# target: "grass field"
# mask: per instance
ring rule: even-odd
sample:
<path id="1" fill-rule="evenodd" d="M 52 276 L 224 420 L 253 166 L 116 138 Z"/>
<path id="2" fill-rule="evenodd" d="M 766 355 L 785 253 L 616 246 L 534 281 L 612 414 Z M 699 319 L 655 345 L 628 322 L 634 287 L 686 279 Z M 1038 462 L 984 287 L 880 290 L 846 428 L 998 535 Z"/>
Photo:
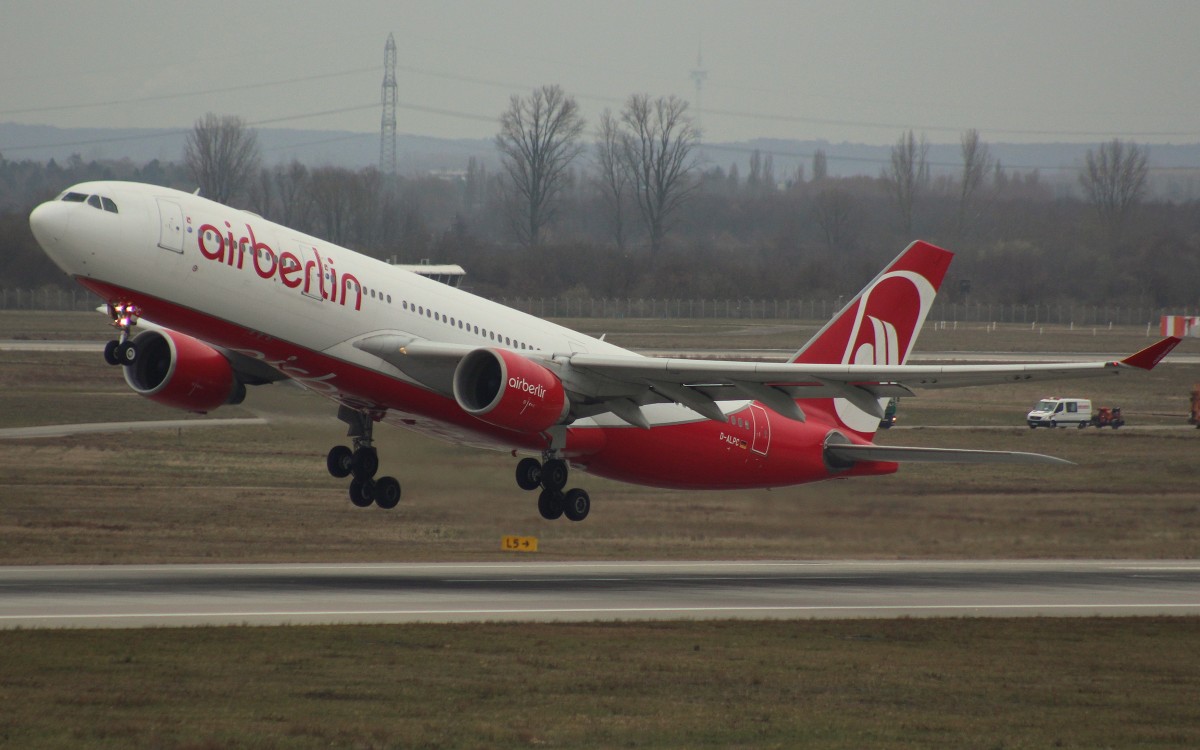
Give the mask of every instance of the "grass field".
<path id="1" fill-rule="evenodd" d="M 375 626 L 83 631 L 0 631 L 0 747 L 222 748 L 797 747 L 844 748 L 1180 748 L 1200 746 L 1200 620 L 1151 618 Z M 448 446 L 393 429 L 377 432 L 383 464 L 404 482 L 405 497 L 394 512 L 354 509 L 324 469 L 324 453 L 344 432 L 329 403 L 281 385 L 253 389 L 245 405 L 220 410 L 213 416 L 266 416 L 267 425 L 0 442 L 0 564 L 256 561 L 496 560 L 502 534 L 538 535 L 542 559 L 1195 557 L 1200 553 L 1199 432 L 1186 425 L 1188 391 L 1200 372 L 1169 363 L 1141 377 L 934 392 L 901 403 L 900 428 L 880 435 L 881 443 L 1045 451 L 1080 463 L 1065 468 L 908 467 L 895 476 L 756 492 L 683 493 L 581 478 L 593 496 L 593 515 L 583 524 L 541 522 L 532 497 L 514 487 L 511 457 Z M 97 354 L 0 352 L 0 426 L 181 417 L 133 395 Z M 798 346 L 816 325 L 729 321 L 576 321 L 626 346 L 657 348 L 786 348 Z M 992 332 L 927 330 L 921 350 L 1131 352 L 1151 342 L 1142 331 L 1001 330 Z M 1034 400 L 1051 392 L 1124 406 L 1129 427 L 1119 431 L 1027 430 L 1021 419 Z M 29 339 L 105 339 L 100 315 L 6 313 L 0 321 Z"/>
<path id="2" fill-rule="evenodd" d="M 1066 748 L 1191 748 L 1200 746 L 1200 630 L 1193 619 L 921 620 L 814 622 L 304 627 L 118 631 L 0 632 L 0 745 L 17 748 L 618 748 Z"/>

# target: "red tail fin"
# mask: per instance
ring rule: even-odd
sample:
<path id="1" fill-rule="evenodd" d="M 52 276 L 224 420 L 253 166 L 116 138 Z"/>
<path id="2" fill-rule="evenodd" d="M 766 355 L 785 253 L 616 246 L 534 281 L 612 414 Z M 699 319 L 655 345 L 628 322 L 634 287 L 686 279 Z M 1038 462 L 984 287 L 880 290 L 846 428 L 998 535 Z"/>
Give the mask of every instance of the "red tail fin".
<path id="1" fill-rule="evenodd" d="M 908 357 L 954 254 L 919 240 L 909 246 L 838 313 L 793 357 L 792 362 L 820 364 L 903 364 Z"/>
<path id="2" fill-rule="evenodd" d="M 793 357 L 792 362 L 814 364 L 848 364 L 893 365 L 904 364 L 910 354 L 954 254 L 919 240 L 909 246 L 838 313 Z M 865 411 L 843 397 L 806 401 L 803 408 L 816 408 L 825 412 L 843 428 L 854 432 L 863 439 L 870 440 L 879 427 L 879 417 Z"/>

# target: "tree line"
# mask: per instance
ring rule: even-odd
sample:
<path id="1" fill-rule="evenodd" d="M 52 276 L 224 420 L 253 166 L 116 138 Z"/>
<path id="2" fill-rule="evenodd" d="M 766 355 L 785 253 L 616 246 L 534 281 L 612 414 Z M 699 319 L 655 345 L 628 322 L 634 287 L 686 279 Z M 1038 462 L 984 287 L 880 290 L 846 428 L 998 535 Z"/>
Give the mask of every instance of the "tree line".
<path id="1" fill-rule="evenodd" d="M 192 190 L 322 238 L 386 260 L 461 263 L 471 288 L 492 296 L 647 298 L 832 298 L 855 290 L 914 237 L 940 244 L 958 253 L 942 295 L 962 302 L 1110 304 L 1197 307 L 1200 264 L 1200 215 L 1194 204 L 1146 199 L 1147 148 L 1118 138 L 1095 146 L 1078 170 L 1081 197 L 1062 197 L 1034 171 L 1010 170 L 993 158 L 976 130 L 960 136 L 961 170 L 934 176 L 927 162 L 928 140 L 913 131 L 901 133 L 877 176 L 831 177 L 822 150 L 793 174 L 776 175 L 770 153 L 750 153 L 748 175 L 717 163 L 721 152 L 706 150 L 685 102 L 675 97 L 631 96 L 619 112 L 605 111 L 590 130 L 573 98 L 556 85 L 513 96 L 497 120 L 498 170 L 473 157 L 458 174 L 404 176 L 298 163 L 263 165 L 253 131 L 238 118 L 207 115 L 196 122 L 180 163 L 84 162 L 75 156 L 67 164 L 0 161 L 0 286 L 35 287 L 64 281 L 36 247 L 27 228 L 28 209 L 73 183 L 89 179 L 131 179 Z"/>

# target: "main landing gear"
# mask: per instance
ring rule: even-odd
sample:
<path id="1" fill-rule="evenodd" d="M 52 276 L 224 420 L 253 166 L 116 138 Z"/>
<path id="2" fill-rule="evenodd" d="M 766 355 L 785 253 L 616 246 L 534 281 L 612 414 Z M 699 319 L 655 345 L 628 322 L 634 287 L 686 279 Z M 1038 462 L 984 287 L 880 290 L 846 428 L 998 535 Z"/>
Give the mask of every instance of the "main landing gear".
<path id="1" fill-rule="evenodd" d="M 349 425 L 348 436 L 352 438 L 353 448 L 342 445 L 333 446 L 327 456 L 327 467 L 330 474 L 336 478 L 353 477 L 349 486 L 349 498 L 356 507 L 368 507 L 373 504 L 383 509 L 392 509 L 398 504 L 401 496 L 401 485 L 395 478 L 388 476 L 374 479 L 379 467 L 378 453 L 372 444 L 373 421 L 372 416 L 342 405 L 339 409 L 338 417 Z"/>
<path id="2" fill-rule="evenodd" d="M 131 328 L 136 325 L 140 316 L 140 309 L 133 304 L 120 302 L 110 302 L 107 307 L 111 320 L 111 325 L 120 331 L 119 339 L 107 342 L 104 349 L 104 359 L 110 365 L 133 365 L 137 359 L 137 349 L 130 336 Z"/>
<path id="3" fill-rule="evenodd" d="M 528 491 L 541 489 L 538 500 L 538 508 L 542 517 L 548 520 L 555 520 L 565 515 L 570 521 L 583 521 L 590 513 L 590 498 L 587 492 L 578 488 L 563 491 L 568 479 L 568 468 L 565 460 L 547 457 L 544 463 L 533 457 L 523 459 L 517 464 L 516 479 L 519 486 Z"/>

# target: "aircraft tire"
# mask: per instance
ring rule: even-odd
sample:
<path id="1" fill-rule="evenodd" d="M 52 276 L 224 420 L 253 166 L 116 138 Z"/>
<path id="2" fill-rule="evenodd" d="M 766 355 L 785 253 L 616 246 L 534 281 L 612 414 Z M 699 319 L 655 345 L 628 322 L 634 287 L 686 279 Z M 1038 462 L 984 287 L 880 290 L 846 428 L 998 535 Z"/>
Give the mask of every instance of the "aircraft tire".
<path id="1" fill-rule="evenodd" d="M 544 489 L 539 495 L 538 504 L 538 510 L 542 517 L 547 520 L 556 520 L 562 516 L 564 512 L 564 494 L 559 490 Z"/>
<path id="2" fill-rule="evenodd" d="M 332 477 L 339 478 L 344 478 L 351 474 L 353 462 L 353 453 L 349 447 L 342 445 L 338 445 L 331 448 L 327 456 L 327 468 Z"/>
<path id="3" fill-rule="evenodd" d="M 516 480 L 519 487 L 524 490 L 529 491 L 536 490 L 541 486 L 542 474 L 542 467 L 540 462 L 536 458 L 528 457 L 521 460 L 516 467 Z"/>
<path id="4" fill-rule="evenodd" d="M 118 340 L 109 340 L 104 347 L 104 359 L 107 364 L 114 366 L 120 365 L 121 361 L 117 353 L 120 343 Z"/>
<path id="5" fill-rule="evenodd" d="M 576 488 L 568 491 L 565 495 L 563 504 L 565 516 L 571 521 L 576 522 L 584 520 L 588 515 L 590 511 L 590 498 L 587 492 L 582 489 Z"/>
<path id="6" fill-rule="evenodd" d="M 394 478 L 389 476 L 385 476 L 376 481 L 373 494 L 375 503 L 379 508 L 387 510 L 394 509 L 399 502 L 401 497 L 401 484 Z"/>
<path id="7" fill-rule="evenodd" d="M 132 341 L 125 341 L 119 343 L 115 350 L 120 364 L 127 365 L 133 365 L 137 360 L 137 349 Z"/>
<path id="8" fill-rule="evenodd" d="M 356 478 L 369 479 L 374 477 L 378 470 L 379 466 L 378 454 L 375 448 L 371 447 L 361 447 L 353 452 L 351 471 Z"/>
<path id="9" fill-rule="evenodd" d="M 368 478 L 356 478 L 351 481 L 349 488 L 349 494 L 351 502 L 357 507 L 364 508 L 368 507 L 375 502 L 375 480 Z"/>
<path id="10" fill-rule="evenodd" d="M 566 484 L 568 476 L 568 468 L 566 462 L 558 459 L 553 459 L 542 464 L 541 473 L 541 485 L 544 489 L 557 491 L 561 491 Z"/>

